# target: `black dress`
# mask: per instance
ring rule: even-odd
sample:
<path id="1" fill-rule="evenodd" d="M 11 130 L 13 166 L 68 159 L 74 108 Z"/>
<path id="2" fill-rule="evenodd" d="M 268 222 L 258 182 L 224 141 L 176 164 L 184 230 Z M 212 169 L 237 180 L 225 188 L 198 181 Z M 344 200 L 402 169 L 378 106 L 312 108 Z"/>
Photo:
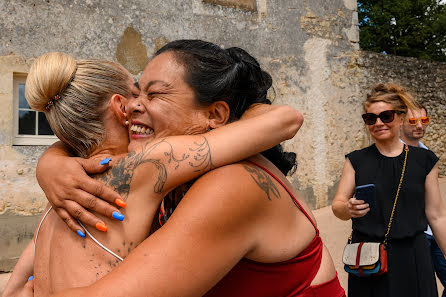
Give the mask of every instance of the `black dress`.
<path id="1" fill-rule="evenodd" d="M 348 287 L 348 297 L 366 297 L 370 296 L 383 297 L 438 297 L 433 267 L 427 241 L 423 231 L 427 229 L 427 219 L 425 213 L 425 179 L 438 160 L 434 153 L 425 149 L 409 146 L 406 169 L 399 196 L 388 242 L 388 273 L 380 276 L 364 277 L 356 277 L 349 274 Z M 350 160 L 355 172 L 355 185 L 375 184 L 376 190 L 376 205 L 375 210 L 360 218 L 352 219 L 353 233 L 353 242 L 367 241 L 382 242 L 386 232 L 395 197 L 402 171 L 405 154 L 404 149 L 398 157 L 386 157 L 379 152 L 375 145 L 353 152 L 345 156 Z"/>

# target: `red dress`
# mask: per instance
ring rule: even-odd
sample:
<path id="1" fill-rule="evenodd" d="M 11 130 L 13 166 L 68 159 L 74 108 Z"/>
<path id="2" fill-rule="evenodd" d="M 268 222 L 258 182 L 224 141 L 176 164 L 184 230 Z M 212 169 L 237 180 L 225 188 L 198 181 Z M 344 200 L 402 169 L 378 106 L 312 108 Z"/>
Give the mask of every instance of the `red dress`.
<path id="1" fill-rule="evenodd" d="M 285 185 L 267 169 L 251 161 L 251 163 L 267 172 L 268 174 L 279 182 L 289 194 L 299 208 L 310 221 L 316 230 L 316 235 L 311 243 L 297 256 L 287 261 L 275 263 L 263 263 L 254 261 L 244 258 L 221 280 L 208 292 L 203 296 L 212 297 L 220 296 L 229 297 L 235 297 L 239 296 L 248 297 L 260 297 L 264 296 L 275 297 L 289 297 L 293 296 L 306 297 L 341 297 L 346 295 L 336 275 L 332 280 L 325 283 L 313 286 L 309 286 L 319 270 L 321 262 L 323 248 L 323 244 L 319 235 L 319 231 L 309 216 Z"/>

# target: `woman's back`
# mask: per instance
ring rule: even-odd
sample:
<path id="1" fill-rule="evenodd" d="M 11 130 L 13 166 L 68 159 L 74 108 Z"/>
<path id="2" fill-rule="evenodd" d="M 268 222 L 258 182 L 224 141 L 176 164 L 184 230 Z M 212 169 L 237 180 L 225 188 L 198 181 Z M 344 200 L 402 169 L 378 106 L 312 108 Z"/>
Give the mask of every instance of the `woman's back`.
<path id="1" fill-rule="evenodd" d="M 128 206 L 120 211 L 127 217 L 124 221 L 117 221 L 102 215 L 96 214 L 108 228 L 106 233 L 87 227 L 88 232 L 119 257 L 114 256 L 96 243 L 88 236 L 81 238 L 70 230 L 52 209 L 43 222 L 37 237 L 34 269 L 35 283 L 35 296 L 46 296 L 52 293 L 68 288 L 90 285 L 118 266 L 121 261 L 118 257 L 124 258 L 141 242 L 149 235 L 150 227 L 161 198 L 159 194 L 153 193 L 153 183 L 149 181 L 142 183 L 140 179 L 151 176 L 150 172 L 157 173 L 155 168 L 142 168 L 135 170 L 135 164 L 125 155 L 120 157 L 113 156 L 115 163 L 108 171 L 95 177 L 104 182 L 108 186 L 116 190 L 125 186 L 129 187 L 127 195 L 123 195 Z M 144 195 L 139 194 L 144 191 Z"/>
<path id="2" fill-rule="evenodd" d="M 226 166 L 215 171 L 219 179 L 223 181 L 231 176 L 237 180 L 242 191 L 235 195 L 234 199 L 251 200 L 245 196 L 255 196 L 254 208 L 259 207 L 260 211 L 253 220 L 258 220 L 255 234 L 249 235 L 255 238 L 255 247 L 245 255 L 213 289 L 205 296 L 291 296 L 307 289 L 312 285 L 322 284 L 328 282 L 336 277 L 336 272 L 328 251 L 323 245 L 318 233 L 317 227 L 312 223 L 316 221 L 310 210 L 280 171 L 271 163 L 263 157 L 257 156 L 247 162 Z M 206 175 L 214 175 L 213 171 Z M 206 187 L 205 183 L 199 186 Z M 297 199 L 295 203 L 292 196 Z"/>

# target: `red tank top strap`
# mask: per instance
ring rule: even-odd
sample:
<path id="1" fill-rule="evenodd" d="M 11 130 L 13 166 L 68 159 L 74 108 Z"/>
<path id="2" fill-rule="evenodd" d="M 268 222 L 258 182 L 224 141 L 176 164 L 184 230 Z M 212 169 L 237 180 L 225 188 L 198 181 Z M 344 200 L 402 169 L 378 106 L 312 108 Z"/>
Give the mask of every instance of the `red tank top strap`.
<path id="1" fill-rule="evenodd" d="M 282 185 L 282 186 L 288 193 L 291 197 L 295 203 L 308 219 L 316 230 L 316 234 L 319 235 L 319 231 L 315 224 L 311 218 L 305 210 L 297 200 L 285 184 L 277 177 L 270 171 L 266 168 L 261 165 L 254 162 L 250 160 L 245 160 L 248 162 L 254 165 L 268 173 L 269 175 L 275 179 L 278 183 Z"/>

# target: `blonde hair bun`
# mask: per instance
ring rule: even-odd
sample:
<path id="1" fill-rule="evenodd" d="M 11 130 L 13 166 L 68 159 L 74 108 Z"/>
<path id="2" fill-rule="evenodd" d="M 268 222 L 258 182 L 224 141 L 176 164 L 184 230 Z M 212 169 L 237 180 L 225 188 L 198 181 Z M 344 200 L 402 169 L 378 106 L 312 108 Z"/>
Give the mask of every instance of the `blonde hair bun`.
<path id="1" fill-rule="evenodd" d="M 67 54 L 59 52 L 52 52 L 43 55 L 36 59 L 32 65 L 27 77 L 25 92 L 25 96 L 31 108 L 38 111 L 46 111 L 46 107 L 49 101 L 53 99 L 57 95 L 61 95 L 74 76 L 77 68 L 77 64 L 74 58 Z"/>
<path id="2" fill-rule="evenodd" d="M 380 83 L 373 86 L 370 94 L 367 94 L 367 97 L 363 104 L 364 110 L 367 111 L 368 107 L 372 104 L 378 102 L 384 102 L 392 105 L 394 109 L 406 113 L 408 109 L 414 110 L 419 108 L 419 105 L 411 94 L 403 87 L 394 83 L 389 82 L 387 83 Z"/>

